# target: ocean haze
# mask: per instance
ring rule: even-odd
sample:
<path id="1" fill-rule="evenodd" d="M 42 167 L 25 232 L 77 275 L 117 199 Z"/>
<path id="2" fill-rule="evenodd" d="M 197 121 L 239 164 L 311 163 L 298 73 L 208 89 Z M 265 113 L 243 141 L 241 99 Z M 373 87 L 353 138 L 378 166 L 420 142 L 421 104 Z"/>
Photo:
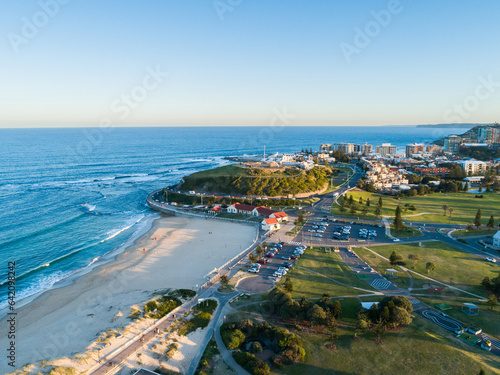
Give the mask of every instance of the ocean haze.
<path id="1" fill-rule="evenodd" d="M 146 206 L 145 197 L 149 192 L 178 182 L 183 176 L 201 170 L 227 164 L 226 156 L 263 153 L 265 145 L 267 153 L 299 151 L 304 148 L 318 150 L 320 143 L 350 142 L 377 145 L 387 142 L 397 145 L 401 151 L 407 143 L 432 141 L 448 134 L 462 133 L 464 129 L 436 129 L 409 127 L 226 127 L 152 128 L 111 128 L 104 132 L 97 128 L 85 129 L 0 129 L 0 204 L 3 208 L 0 214 L 0 263 L 5 264 L 10 261 L 16 261 L 18 280 L 18 300 L 34 295 L 95 266 L 109 260 L 128 243 L 148 226 L 155 214 Z M 6 306 L 5 282 L 7 271 L 5 267 L 0 270 L 0 308 Z"/>

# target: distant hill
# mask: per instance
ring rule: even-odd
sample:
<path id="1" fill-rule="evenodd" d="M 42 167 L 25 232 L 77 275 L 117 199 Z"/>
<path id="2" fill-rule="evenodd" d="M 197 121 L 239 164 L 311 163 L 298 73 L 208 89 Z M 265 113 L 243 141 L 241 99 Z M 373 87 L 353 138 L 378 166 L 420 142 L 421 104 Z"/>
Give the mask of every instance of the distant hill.
<path id="1" fill-rule="evenodd" d="M 476 126 L 480 126 L 489 125 L 489 124 L 468 123 L 451 123 L 449 124 L 436 124 L 418 125 L 415 127 L 420 128 L 453 128 L 462 129 L 462 128 L 466 129 L 470 129 Z"/>
<path id="2" fill-rule="evenodd" d="M 322 167 L 316 168 L 306 171 L 293 167 L 276 170 L 264 168 L 246 168 L 234 165 L 230 165 L 192 174 L 183 178 L 178 188 L 182 191 L 191 191 L 226 194 L 267 196 L 272 197 L 314 192 L 324 189 L 327 185 L 332 171 L 329 167 Z"/>

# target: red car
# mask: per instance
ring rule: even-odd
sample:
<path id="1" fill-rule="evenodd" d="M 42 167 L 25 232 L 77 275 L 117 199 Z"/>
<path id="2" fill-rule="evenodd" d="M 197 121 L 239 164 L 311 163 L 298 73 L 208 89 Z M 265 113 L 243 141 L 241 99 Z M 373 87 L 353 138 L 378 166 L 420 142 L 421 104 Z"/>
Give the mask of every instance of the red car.
<path id="1" fill-rule="evenodd" d="M 263 258 L 258 260 L 257 259 L 257 263 L 261 264 L 265 264 L 269 261 L 267 259 Z"/>
<path id="2" fill-rule="evenodd" d="M 270 258 L 273 257 L 274 257 L 274 253 L 269 252 L 268 254 L 267 252 L 265 256 Z"/>
<path id="3" fill-rule="evenodd" d="M 292 255 L 290 258 L 290 259 L 295 260 L 299 258 L 299 256 L 297 255 Z"/>

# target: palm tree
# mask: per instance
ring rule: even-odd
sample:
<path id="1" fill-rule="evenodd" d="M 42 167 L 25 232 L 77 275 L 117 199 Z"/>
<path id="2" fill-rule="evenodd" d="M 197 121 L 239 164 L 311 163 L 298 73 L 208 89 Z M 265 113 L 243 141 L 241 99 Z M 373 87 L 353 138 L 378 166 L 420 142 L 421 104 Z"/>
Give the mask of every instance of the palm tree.
<path id="1" fill-rule="evenodd" d="M 448 207 L 448 210 L 450 218 L 451 218 L 454 211 L 454 209 L 450 207 L 449 209 Z"/>

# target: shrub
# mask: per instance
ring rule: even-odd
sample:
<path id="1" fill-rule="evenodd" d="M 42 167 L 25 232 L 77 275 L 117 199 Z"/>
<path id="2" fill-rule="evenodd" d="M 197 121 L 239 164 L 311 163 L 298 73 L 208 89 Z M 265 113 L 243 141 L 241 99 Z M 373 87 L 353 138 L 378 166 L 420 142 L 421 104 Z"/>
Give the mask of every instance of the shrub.
<path id="1" fill-rule="evenodd" d="M 245 340 L 245 336 L 240 330 L 236 329 L 235 329 L 231 331 L 227 330 L 222 333 L 222 336 L 224 343 L 229 350 L 234 350 L 240 347 L 241 343 Z"/>
<path id="2" fill-rule="evenodd" d="M 237 363 L 239 364 L 253 375 L 266 375 L 270 373 L 270 369 L 268 365 L 260 359 L 254 355 L 250 353 L 239 351 L 233 352 L 233 356 Z"/>

